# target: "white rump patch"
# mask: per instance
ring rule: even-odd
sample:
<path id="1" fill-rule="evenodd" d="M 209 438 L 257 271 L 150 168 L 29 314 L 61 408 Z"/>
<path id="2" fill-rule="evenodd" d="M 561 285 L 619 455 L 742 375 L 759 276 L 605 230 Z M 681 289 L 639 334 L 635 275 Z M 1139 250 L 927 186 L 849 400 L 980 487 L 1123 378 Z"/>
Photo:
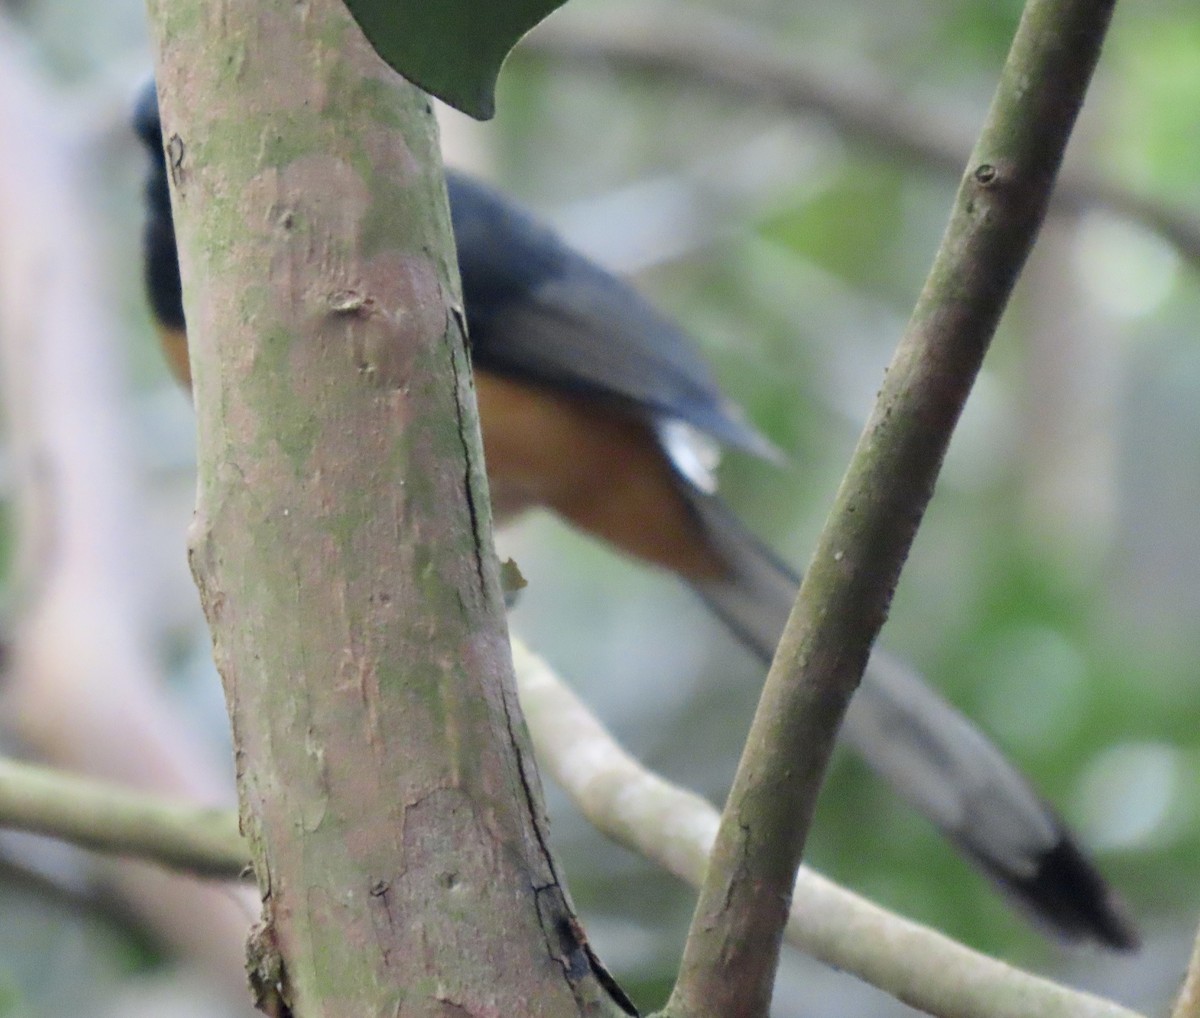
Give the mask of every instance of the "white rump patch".
<path id="1" fill-rule="evenodd" d="M 721 459 L 721 451 L 718 441 L 683 420 L 671 419 L 658 423 L 656 429 L 660 442 L 676 470 L 695 487 L 706 494 L 714 494 L 717 489 L 716 469 Z"/>

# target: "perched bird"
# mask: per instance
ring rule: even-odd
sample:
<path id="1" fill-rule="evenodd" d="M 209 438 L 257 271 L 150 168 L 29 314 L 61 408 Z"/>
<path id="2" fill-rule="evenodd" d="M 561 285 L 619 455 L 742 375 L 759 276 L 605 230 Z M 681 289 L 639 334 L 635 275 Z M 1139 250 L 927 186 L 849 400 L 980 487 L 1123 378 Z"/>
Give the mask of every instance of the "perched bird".
<path id="1" fill-rule="evenodd" d="M 580 254 L 495 190 L 452 171 L 447 178 L 490 488 L 497 520 L 540 506 L 630 556 L 669 570 L 685 581 L 753 652 L 769 663 L 798 590 L 798 577 L 741 525 L 717 497 L 714 471 L 721 446 L 770 457 L 774 448 L 720 391 L 689 338 L 639 293 Z M 1117 950 L 1134 948 L 1138 935 L 1106 884 L 1055 813 L 985 735 L 903 664 L 876 651 L 846 717 L 841 736 L 863 760 L 1042 923 L 1067 939 L 1089 939 Z M 152 159 L 146 188 L 145 277 L 149 300 L 174 372 L 188 382 L 186 334 L 167 175 L 156 95 L 151 82 L 138 102 L 134 124 Z"/>

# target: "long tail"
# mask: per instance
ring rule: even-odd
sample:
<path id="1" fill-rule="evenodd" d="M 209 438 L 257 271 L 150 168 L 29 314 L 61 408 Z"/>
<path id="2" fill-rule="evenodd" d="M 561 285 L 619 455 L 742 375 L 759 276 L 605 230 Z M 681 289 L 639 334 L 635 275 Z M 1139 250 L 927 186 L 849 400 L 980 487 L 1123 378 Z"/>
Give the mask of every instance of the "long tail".
<path id="1" fill-rule="evenodd" d="M 1138 934 L 1109 887 L 1054 811 L 977 727 L 929 687 L 909 667 L 876 650 L 846 716 L 841 735 L 847 744 L 908 803 L 928 818 L 1036 919 L 1069 940 L 1091 939 L 1114 949 L 1130 950 L 1138 946 Z M 689 499 L 734 572 L 728 579 L 694 581 L 696 593 L 762 661 L 770 663 L 798 589 L 798 578 L 753 537 L 716 498 L 692 492 Z"/>

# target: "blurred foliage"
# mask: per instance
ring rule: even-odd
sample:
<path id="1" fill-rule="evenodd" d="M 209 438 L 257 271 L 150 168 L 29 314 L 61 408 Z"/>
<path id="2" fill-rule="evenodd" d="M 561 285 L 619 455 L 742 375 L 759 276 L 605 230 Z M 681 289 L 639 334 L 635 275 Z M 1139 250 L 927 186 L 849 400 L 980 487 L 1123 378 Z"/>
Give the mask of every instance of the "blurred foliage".
<path id="1" fill-rule="evenodd" d="M 1189 99 L 1200 93 L 1200 66 L 1195 58 L 1200 49 L 1200 23 L 1189 8 L 1158 4 L 1151 15 L 1121 26 L 1128 41 L 1125 46 L 1111 47 L 1106 59 L 1125 88 L 1112 90 L 1122 129 L 1107 132 L 1105 150 L 1124 178 L 1185 202 L 1195 199 L 1196 179 L 1195 160 L 1200 157 L 1200 141 L 1194 105 Z"/>
<path id="2" fill-rule="evenodd" d="M 1200 364 L 1196 270 L 1148 232 L 1092 212 L 1077 220 L 1054 219 L 1022 283 L 965 417 L 884 636 L 998 738 L 1091 845 L 1145 927 L 1150 945 L 1143 959 L 1106 959 L 1048 944 L 852 760 L 831 774 L 809 857 L 833 877 L 979 947 L 1159 1010 L 1173 989 L 1200 906 L 1200 705 L 1195 678 L 1200 590 Z M 841 137 L 835 125 L 596 65 L 570 66 L 517 54 L 501 79 L 497 122 L 471 133 L 467 157 L 592 250 L 647 233 L 633 258 L 641 285 L 694 332 L 729 390 L 793 460 L 786 470 L 731 459 L 722 480 L 735 507 L 794 563 L 803 564 L 944 224 L 955 181 Z M 754 663 L 669 581 L 618 561 L 548 520 L 521 525 L 501 543 L 529 579 L 514 624 L 564 672 L 641 759 L 718 801 L 730 779 L 761 675 Z M 869 69 L 949 117 L 979 122 L 1020 10 L 1016 0 L 827 5 L 805 0 L 708 1 L 819 66 Z M 1200 216 L 1200 8 L 1180 0 L 1120 6 L 1073 157 L 1110 180 Z M 551 790 L 555 838 L 598 951 L 645 1006 L 663 1000 L 689 914 L 690 893 L 596 836 Z M 140 397 L 137 414 L 168 522 L 182 530 L 186 509 L 186 401 L 170 393 L 139 301 L 135 209 L 141 156 L 124 136 L 105 145 L 97 173 Z M 148 63 L 137 3 L 28 0 L 22 17 L 85 116 L 112 115 Z M 826 1007 L 780 992 L 778 1012 L 896 1014 L 904 1010 L 841 981 Z M 0 1013 L 20 1013 L 31 970 L 16 944 L 0 960 Z M 204 639 L 178 638 L 181 687 L 214 681 L 204 666 Z M 221 729 L 208 696 L 207 724 Z"/>

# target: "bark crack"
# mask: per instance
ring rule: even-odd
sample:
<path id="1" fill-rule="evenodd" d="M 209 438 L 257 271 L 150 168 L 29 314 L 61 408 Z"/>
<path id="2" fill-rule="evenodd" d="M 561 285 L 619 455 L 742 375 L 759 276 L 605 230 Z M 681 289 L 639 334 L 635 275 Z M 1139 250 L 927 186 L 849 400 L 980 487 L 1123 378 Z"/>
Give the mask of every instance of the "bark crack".
<path id="1" fill-rule="evenodd" d="M 480 517 L 471 481 L 474 465 L 471 446 L 465 433 L 465 415 L 462 391 L 464 384 L 474 385 L 470 364 L 469 343 L 466 324 L 461 309 L 454 307 L 451 311 L 458 333 L 458 342 L 451 341 L 451 358 L 455 379 L 454 392 L 457 432 L 464 453 L 465 463 L 463 482 L 472 530 L 473 548 L 477 579 L 481 593 L 486 590 Z M 466 354 L 468 363 L 464 378 L 460 357 L 462 353 Z"/>
<path id="2" fill-rule="evenodd" d="M 528 772 L 525 753 L 516 732 L 508 689 L 505 685 L 501 697 L 506 725 L 515 756 L 522 792 L 541 856 L 549 872 L 548 883 L 534 885 L 538 915 L 550 956 L 561 965 L 568 984 L 578 999 L 582 999 L 576 987 L 591 974 L 605 991 L 627 1015 L 637 1016 L 638 1012 L 633 1003 L 596 955 L 574 914 L 550 850 L 543 816 L 538 807 L 539 799 L 534 790 L 535 777 Z"/>

